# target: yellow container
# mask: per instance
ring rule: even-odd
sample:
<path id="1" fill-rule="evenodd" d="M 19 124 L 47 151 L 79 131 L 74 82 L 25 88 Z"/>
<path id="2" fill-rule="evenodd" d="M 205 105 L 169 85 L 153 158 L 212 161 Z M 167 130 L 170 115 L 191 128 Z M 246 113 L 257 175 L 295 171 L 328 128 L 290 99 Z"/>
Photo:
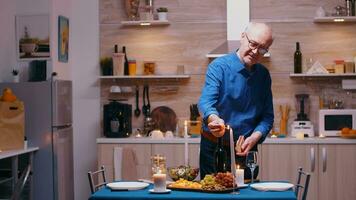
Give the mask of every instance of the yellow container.
<path id="1" fill-rule="evenodd" d="M 136 71 L 137 65 L 135 60 L 131 60 L 127 62 L 129 62 L 129 75 L 131 76 L 135 76 L 136 75 Z"/>

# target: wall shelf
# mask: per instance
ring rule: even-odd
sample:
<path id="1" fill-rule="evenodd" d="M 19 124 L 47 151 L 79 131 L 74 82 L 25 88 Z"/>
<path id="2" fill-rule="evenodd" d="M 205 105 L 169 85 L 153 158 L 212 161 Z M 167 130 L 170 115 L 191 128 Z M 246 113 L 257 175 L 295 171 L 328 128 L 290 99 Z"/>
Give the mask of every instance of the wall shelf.
<path id="1" fill-rule="evenodd" d="M 171 23 L 167 20 L 147 20 L 143 21 L 121 21 L 121 25 L 124 26 L 161 26 L 168 25 Z"/>
<path id="2" fill-rule="evenodd" d="M 114 82 L 120 85 L 142 85 L 146 84 L 161 85 L 168 85 L 172 84 L 175 85 L 182 82 L 182 83 L 187 81 L 190 79 L 190 75 L 139 75 L 135 76 L 101 76 L 98 78 L 102 81 L 109 82 Z"/>
<path id="3" fill-rule="evenodd" d="M 98 78 L 103 79 L 139 79 L 143 80 L 148 79 L 156 79 L 154 80 L 161 79 L 178 79 L 182 80 L 185 79 L 189 79 L 190 77 L 190 75 L 138 75 L 134 76 L 101 76 Z"/>
<path id="4" fill-rule="evenodd" d="M 329 17 L 315 17 L 314 20 L 315 23 L 336 23 L 351 22 L 355 23 L 356 21 L 356 16 L 331 16 Z"/>
<path id="5" fill-rule="evenodd" d="M 298 74 L 294 73 L 290 73 L 290 77 L 293 78 L 324 78 L 337 77 L 346 78 L 344 77 L 351 78 L 356 78 L 356 73 L 352 73 L 336 74 L 305 74 L 299 73 L 301 74 L 297 73 Z"/>

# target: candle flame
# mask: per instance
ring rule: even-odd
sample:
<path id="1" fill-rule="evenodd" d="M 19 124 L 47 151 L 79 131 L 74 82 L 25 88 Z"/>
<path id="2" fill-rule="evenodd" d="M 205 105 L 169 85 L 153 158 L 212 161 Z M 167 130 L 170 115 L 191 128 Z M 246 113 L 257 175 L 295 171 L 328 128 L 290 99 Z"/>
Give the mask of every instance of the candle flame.
<path id="1" fill-rule="evenodd" d="M 241 166 L 237 165 L 237 169 L 240 169 L 240 167 Z"/>

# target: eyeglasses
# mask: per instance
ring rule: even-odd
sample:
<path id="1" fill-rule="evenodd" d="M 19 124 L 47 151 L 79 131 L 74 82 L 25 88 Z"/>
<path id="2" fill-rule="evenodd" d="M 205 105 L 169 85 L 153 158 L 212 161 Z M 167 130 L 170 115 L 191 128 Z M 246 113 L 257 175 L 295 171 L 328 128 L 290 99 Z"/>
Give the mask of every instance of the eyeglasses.
<path id="1" fill-rule="evenodd" d="M 268 51 L 268 49 L 262 48 L 261 48 L 259 43 L 258 45 L 258 43 L 254 41 L 249 39 L 246 33 L 246 37 L 249 43 L 248 45 L 251 50 L 254 50 L 258 48 L 258 53 L 261 55 L 263 55 L 267 53 Z"/>

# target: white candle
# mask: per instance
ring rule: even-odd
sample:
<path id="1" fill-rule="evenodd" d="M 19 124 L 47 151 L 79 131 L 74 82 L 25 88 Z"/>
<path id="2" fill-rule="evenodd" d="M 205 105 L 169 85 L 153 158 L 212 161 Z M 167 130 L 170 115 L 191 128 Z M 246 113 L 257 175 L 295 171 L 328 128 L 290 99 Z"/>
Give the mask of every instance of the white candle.
<path id="1" fill-rule="evenodd" d="M 187 128 L 188 124 L 186 123 L 188 123 L 186 119 L 184 122 L 184 160 L 185 166 L 188 166 L 189 163 L 188 158 L 188 140 L 187 142 L 188 134 L 188 126 Z"/>
<path id="2" fill-rule="evenodd" d="M 233 136 L 233 132 L 232 128 L 228 125 L 227 127 L 230 131 L 230 148 L 231 164 L 231 171 L 233 176 L 233 180 L 236 180 L 236 168 L 235 164 L 236 166 L 235 157 L 235 148 Z M 235 189 L 235 185 L 234 183 L 234 187 Z"/>
<path id="3" fill-rule="evenodd" d="M 244 169 L 240 169 L 239 164 L 236 170 L 236 174 L 237 174 L 236 179 L 236 183 L 239 187 L 239 185 L 243 185 L 244 183 Z"/>
<path id="4" fill-rule="evenodd" d="M 153 174 L 154 190 L 156 192 L 165 192 L 166 190 L 166 174 Z"/>

